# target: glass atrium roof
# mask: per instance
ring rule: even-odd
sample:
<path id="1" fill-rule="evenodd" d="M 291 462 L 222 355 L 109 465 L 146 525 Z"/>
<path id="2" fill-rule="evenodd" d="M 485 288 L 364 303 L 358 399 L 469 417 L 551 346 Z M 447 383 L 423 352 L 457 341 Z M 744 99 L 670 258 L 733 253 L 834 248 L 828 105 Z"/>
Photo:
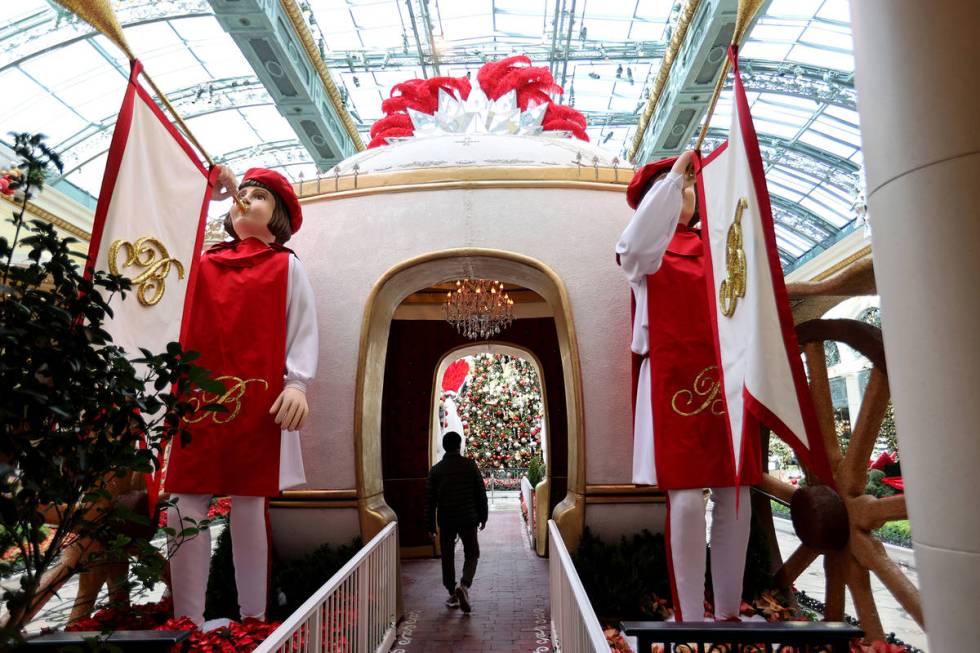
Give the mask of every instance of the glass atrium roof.
<path id="1" fill-rule="evenodd" d="M 587 115 L 591 142 L 623 157 L 629 148 L 683 3 L 670 0 L 301 0 L 297 2 L 365 143 L 392 85 L 413 77 L 475 75 L 483 62 L 525 52 L 538 65 L 548 65 L 565 90 L 564 101 Z M 787 267 L 831 244 L 854 226 L 854 204 L 861 182 L 861 156 L 847 0 L 772 0 L 742 46 L 741 65 L 766 163 L 782 260 Z M 129 43 L 211 156 L 240 172 L 253 165 L 275 166 L 294 180 L 316 176 L 317 167 L 231 37 L 224 32 L 207 0 L 133 0 L 112 2 Z M 43 131 L 66 162 L 65 180 L 93 197 L 98 195 L 109 141 L 128 75 L 128 62 L 113 44 L 51 0 L 24 0 L 0 4 L 0 131 Z M 725 90 L 712 118 L 704 152 L 722 139 L 730 121 L 731 97 Z"/>

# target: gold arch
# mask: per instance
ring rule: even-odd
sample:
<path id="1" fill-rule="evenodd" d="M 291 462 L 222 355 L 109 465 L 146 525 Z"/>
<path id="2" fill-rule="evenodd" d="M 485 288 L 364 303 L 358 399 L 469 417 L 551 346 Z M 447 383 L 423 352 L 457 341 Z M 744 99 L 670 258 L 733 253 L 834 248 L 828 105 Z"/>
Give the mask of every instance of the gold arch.
<path id="1" fill-rule="evenodd" d="M 537 259 L 502 250 L 478 248 L 462 248 L 433 252 L 401 262 L 387 271 L 372 288 L 365 307 L 361 330 L 356 389 L 354 424 L 357 492 L 361 537 L 366 542 L 396 517 L 384 500 L 381 461 L 381 405 L 384 380 L 384 364 L 392 314 L 405 298 L 419 289 L 466 276 L 492 278 L 519 284 L 536 292 L 545 300 L 553 312 L 561 356 L 565 387 L 568 430 L 568 493 L 552 514 L 567 545 L 576 548 L 584 526 L 585 495 L 585 432 L 583 395 L 578 346 L 569 296 L 562 280 L 552 269 Z"/>

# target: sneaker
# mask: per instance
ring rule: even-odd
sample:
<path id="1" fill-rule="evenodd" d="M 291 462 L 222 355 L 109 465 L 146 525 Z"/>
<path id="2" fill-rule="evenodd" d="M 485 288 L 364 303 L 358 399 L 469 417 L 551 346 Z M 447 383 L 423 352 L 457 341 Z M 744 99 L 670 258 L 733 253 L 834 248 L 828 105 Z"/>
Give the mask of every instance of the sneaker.
<path id="1" fill-rule="evenodd" d="M 471 612 L 471 605 L 469 599 L 469 595 L 468 588 L 461 584 L 456 587 L 455 597 L 458 599 L 459 605 L 463 612 L 467 614 Z"/>
<path id="2" fill-rule="evenodd" d="M 446 607 L 455 609 L 460 607 L 460 603 L 455 592 L 446 600 L 445 605 Z"/>

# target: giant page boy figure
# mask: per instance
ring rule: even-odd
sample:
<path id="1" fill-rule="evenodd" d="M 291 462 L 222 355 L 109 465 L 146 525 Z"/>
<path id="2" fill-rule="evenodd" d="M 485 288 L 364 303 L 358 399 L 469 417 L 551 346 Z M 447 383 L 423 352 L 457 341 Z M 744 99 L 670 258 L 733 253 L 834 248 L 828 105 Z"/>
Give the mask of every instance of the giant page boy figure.
<path id="1" fill-rule="evenodd" d="M 692 228 L 697 221 L 694 175 L 690 170 L 693 152 L 689 151 L 678 156 L 647 165 L 637 172 L 627 191 L 627 202 L 637 210 L 616 246 L 617 258 L 630 281 L 634 303 L 631 350 L 639 361 L 635 394 L 633 481 L 638 484 L 655 484 L 667 492 L 667 543 L 676 621 L 700 621 L 704 619 L 705 538 L 704 488 L 711 488 L 714 501 L 712 517 L 712 578 L 715 619 L 738 619 L 751 513 L 748 486 L 762 481 L 757 448 L 747 443 L 740 488 L 736 490 L 734 462 L 727 434 L 708 304 L 700 231 Z"/>
<path id="2" fill-rule="evenodd" d="M 220 399 L 225 412 L 198 411 L 188 419 L 192 440 L 185 446 L 174 443 L 167 472 L 166 488 L 178 501 L 170 510 L 169 521 L 177 529 L 181 518 L 205 519 L 211 496 L 232 495 L 231 531 L 238 598 L 242 618 L 265 618 L 269 560 L 266 499 L 305 481 L 298 432 L 309 412 L 305 390 L 317 371 L 318 335 L 312 287 L 297 257 L 283 245 L 302 225 L 301 207 L 290 183 L 279 173 L 265 169 L 249 169 L 238 189 L 238 199 L 226 218 L 225 227 L 233 240 L 210 247 L 201 257 L 184 349 L 202 352 L 198 364 L 210 370 L 228 389 Z M 171 559 L 175 616 L 186 616 L 203 626 L 204 602 L 209 568 L 210 538 L 207 529 L 181 544 Z"/>

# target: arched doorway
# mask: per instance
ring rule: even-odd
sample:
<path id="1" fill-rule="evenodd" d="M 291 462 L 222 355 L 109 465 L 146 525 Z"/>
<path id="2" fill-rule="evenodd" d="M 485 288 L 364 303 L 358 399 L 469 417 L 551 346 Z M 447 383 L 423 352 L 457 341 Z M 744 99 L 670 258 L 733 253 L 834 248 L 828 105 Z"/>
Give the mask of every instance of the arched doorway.
<path id="1" fill-rule="evenodd" d="M 544 299 L 552 313 L 562 395 L 566 415 L 567 473 L 563 484 L 564 498 L 555 508 L 552 514 L 564 536 L 581 531 L 584 518 L 584 428 L 581 375 L 574 325 L 567 292 L 560 278 L 548 267 L 536 259 L 500 250 L 468 248 L 436 252 L 403 262 L 388 271 L 375 285 L 368 299 L 362 324 L 355 405 L 355 449 L 359 515 L 362 538 L 369 539 L 397 516 L 385 500 L 382 464 L 382 429 L 386 366 L 394 312 L 404 299 L 417 290 L 455 279 L 470 277 L 491 278 L 518 284 L 535 292 Z"/>
<path id="2" fill-rule="evenodd" d="M 552 378 L 558 377 L 552 361 L 543 362 L 532 348 L 498 340 L 454 347 L 444 354 L 438 365 L 433 383 L 430 432 L 429 465 L 435 464 L 442 456 L 441 438 L 444 430 L 438 420 L 441 393 L 440 382 L 450 365 L 464 359 L 495 355 L 523 362 L 531 369 L 538 390 L 533 395 L 540 398 L 541 415 L 538 433 L 530 432 L 537 444 L 533 457 L 540 457 L 544 463 L 545 475 L 542 483 L 534 494 L 539 503 L 534 531 L 532 546 L 540 556 L 547 554 L 547 520 L 556 504 L 562 497 L 552 490 L 556 484 L 551 480 L 557 469 L 560 476 L 567 478 L 567 438 L 565 434 L 567 422 L 563 393 L 563 383 L 559 383 L 557 388 L 550 389 L 546 381 L 546 369 L 550 368 Z M 550 425 L 552 413 L 559 426 L 558 432 L 564 439 L 551 446 L 552 429 Z M 467 438 L 464 434 L 464 454 L 476 458 L 484 472 L 488 472 L 487 460 L 467 451 Z M 507 466 L 519 468 L 525 473 L 530 460 L 523 460 Z M 526 528 L 531 529 L 536 517 L 528 514 Z M 526 507 L 529 511 L 534 507 L 529 500 Z M 559 396 L 553 398 L 548 391 L 556 392 Z"/>

